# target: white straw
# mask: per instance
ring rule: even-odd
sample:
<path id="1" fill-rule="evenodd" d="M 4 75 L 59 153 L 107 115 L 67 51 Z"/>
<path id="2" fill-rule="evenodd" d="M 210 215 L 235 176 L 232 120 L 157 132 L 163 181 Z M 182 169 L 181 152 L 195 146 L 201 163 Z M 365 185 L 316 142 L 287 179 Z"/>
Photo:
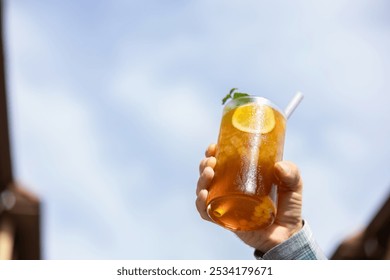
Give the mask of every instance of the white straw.
<path id="1" fill-rule="evenodd" d="M 304 97 L 302 93 L 298 91 L 290 102 L 285 109 L 285 114 L 287 118 L 288 119 L 300 103 Z"/>

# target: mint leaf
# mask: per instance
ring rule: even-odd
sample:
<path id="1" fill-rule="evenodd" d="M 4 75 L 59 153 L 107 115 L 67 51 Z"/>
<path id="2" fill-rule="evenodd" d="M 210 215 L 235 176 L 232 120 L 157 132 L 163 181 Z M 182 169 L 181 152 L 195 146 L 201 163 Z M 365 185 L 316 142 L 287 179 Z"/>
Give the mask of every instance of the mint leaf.
<path id="1" fill-rule="evenodd" d="M 245 93 L 236 92 L 233 97 L 233 99 L 237 99 L 237 98 L 245 96 L 249 96 L 249 94 Z"/>
<path id="2" fill-rule="evenodd" d="M 225 96 L 222 100 L 222 105 L 224 105 L 231 97 L 232 96 L 229 95 Z"/>
<path id="3" fill-rule="evenodd" d="M 229 94 L 226 95 L 222 100 L 222 105 L 224 105 L 229 99 L 233 99 L 233 100 L 238 98 L 241 97 L 245 96 L 249 96 L 249 94 L 240 92 L 237 92 L 238 88 L 232 88 L 229 93 Z"/>
<path id="4" fill-rule="evenodd" d="M 229 93 L 230 97 L 237 89 L 238 91 L 238 88 L 232 88 Z"/>

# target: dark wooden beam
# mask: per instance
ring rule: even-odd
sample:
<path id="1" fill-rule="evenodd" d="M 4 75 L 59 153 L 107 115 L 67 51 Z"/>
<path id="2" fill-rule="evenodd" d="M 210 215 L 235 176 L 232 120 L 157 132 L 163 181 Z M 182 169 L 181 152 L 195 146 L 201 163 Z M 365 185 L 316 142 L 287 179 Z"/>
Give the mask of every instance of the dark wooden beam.
<path id="1" fill-rule="evenodd" d="M 41 258 L 40 221 L 40 201 L 36 196 L 22 187 L 15 183 L 12 170 L 11 153 L 9 129 L 8 116 L 8 109 L 6 85 L 6 76 L 4 54 L 3 27 L 3 1 L 0 0 L 0 258 L 5 259 L 13 259 L 32 260 Z"/>
<path id="2" fill-rule="evenodd" d="M 0 1 L 0 62 L 0 194 L 13 180 L 10 145 L 8 118 L 8 111 L 6 91 L 6 80 L 4 56 L 3 37 L 3 1 Z"/>

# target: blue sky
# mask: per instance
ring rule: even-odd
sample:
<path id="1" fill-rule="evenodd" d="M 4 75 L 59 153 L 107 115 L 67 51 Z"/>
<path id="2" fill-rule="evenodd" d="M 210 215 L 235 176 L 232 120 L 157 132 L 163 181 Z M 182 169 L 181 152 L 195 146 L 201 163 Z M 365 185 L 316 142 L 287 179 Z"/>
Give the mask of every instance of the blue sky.
<path id="1" fill-rule="evenodd" d="M 288 122 L 284 158 L 295 162 L 300 167 L 305 184 L 303 212 L 324 252 L 329 256 L 341 240 L 366 224 L 389 193 L 390 176 L 388 171 L 390 123 L 389 107 L 390 39 L 389 5 L 385 0 L 275 1 L 123 1 L 83 1 L 15 0 L 5 2 L 5 37 L 12 145 L 15 172 L 18 181 L 41 197 L 43 206 L 43 254 L 45 259 L 251 259 L 253 252 L 230 232 L 200 219 L 195 208 L 195 188 L 198 175 L 198 165 L 208 144 L 216 141 L 222 109 L 221 98 L 233 87 L 268 98 L 284 108 L 298 89 L 305 94 L 305 99 Z"/>

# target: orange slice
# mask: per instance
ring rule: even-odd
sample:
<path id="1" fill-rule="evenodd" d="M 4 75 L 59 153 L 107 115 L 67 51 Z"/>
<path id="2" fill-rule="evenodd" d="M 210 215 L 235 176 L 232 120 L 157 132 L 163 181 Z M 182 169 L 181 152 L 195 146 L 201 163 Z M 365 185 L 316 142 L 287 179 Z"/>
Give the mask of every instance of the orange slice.
<path id="1" fill-rule="evenodd" d="M 233 114 L 232 119 L 232 123 L 234 127 L 241 131 L 249 133 L 259 133 L 264 134 L 268 133 L 274 129 L 275 125 L 275 118 L 274 113 L 272 108 L 266 105 L 254 103 L 250 103 L 244 105 L 237 108 Z"/>

